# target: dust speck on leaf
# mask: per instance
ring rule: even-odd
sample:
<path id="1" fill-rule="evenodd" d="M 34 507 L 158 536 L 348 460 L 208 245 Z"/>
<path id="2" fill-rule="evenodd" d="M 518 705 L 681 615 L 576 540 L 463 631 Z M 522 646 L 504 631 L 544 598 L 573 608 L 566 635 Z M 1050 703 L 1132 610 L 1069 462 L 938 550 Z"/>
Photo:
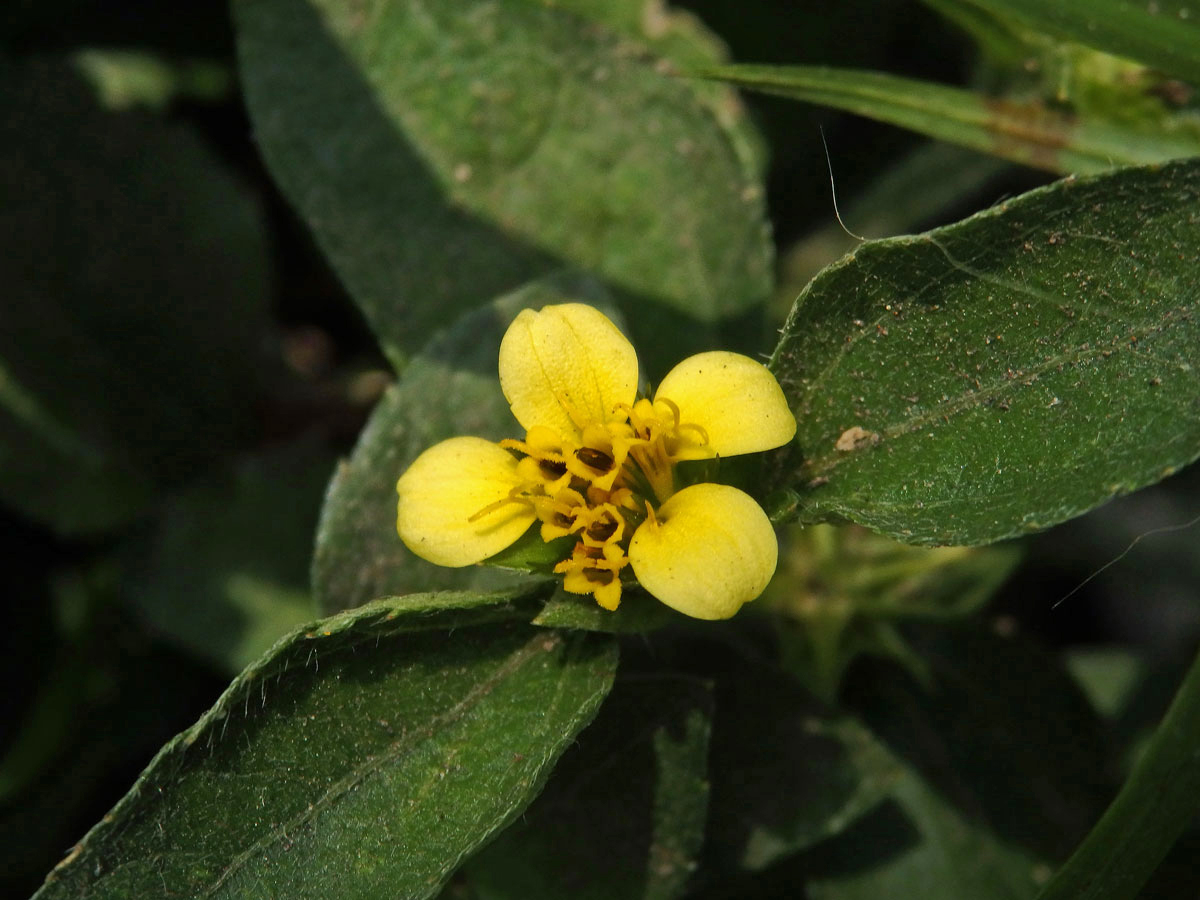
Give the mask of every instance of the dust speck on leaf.
<path id="1" fill-rule="evenodd" d="M 881 439 L 878 433 L 869 431 L 859 426 L 853 426 L 842 433 L 835 444 L 835 449 L 841 452 L 850 452 L 868 447 L 877 445 Z"/>

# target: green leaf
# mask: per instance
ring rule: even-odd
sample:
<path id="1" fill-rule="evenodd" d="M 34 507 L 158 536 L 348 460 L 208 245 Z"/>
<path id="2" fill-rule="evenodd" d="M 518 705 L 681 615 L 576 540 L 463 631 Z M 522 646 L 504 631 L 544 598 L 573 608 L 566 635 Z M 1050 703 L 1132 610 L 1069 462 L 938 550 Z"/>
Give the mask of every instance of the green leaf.
<path id="1" fill-rule="evenodd" d="M 1016 546 L 980 548 L 954 547 L 924 548 L 898 543 L 860 528 L 820 525 L 788 529 L 777 573 L 763 599 L 773 609 L 801 620 L 822 615 L 818 607 L 841 608 L 876 619 L 907 620 L 954 620 L 975 612 L 1008 576 L 1021 558 Z"/>
<path id="2" fill-rule="evenodd" d="M 0 757 L 0 897 L 29 897 L 49 870 L 114 798 L 114 791 L 210 702 L 222 685 L 207 666 L 185 658 L 149 636 L 115 604 L 120 580 L 113 561 L 103 556 L 86 568 L 55 571 L 46 597 L 24 566 L 41 555 L 21 545 L 19 529 L 6 542 L 2 558 L 7 572 L 27 572 L 9 612 L 4 671 L 9 710 Z M 41 677 L 42 687 L 25 701 L 25 679 Z M 21 627 L 36 622 L 43 627 L 36 630 Z"/>
<path id="3" fill-rule="evenodd" d="M 162 516 L 151 531 L 127 546 L 128 596 L 145 621 L 158 632 L 234 674 L 262 655 L 279 637 L 314 617 L 314 607 L 307 586 L 313 539 L 324 488 L 335 462 L 331 452 L 310 440 L 244 458 L 188 486 L 167 500 Z"/>
<path id="4" fill-rule="evenodd" d="M 157 111 L 165 110 L 176 98 L 214 103 L 228 96 L 233 86 L 233 74 L 231 69 L 217 62 L 202 60 L 173 60 L 142 51 L 90 49 L 77 53 L 74 58 L 76 66 L 92 83 L 104 106 L 113 110 L 126 110 L 140 106 Z"/>
<path id="5" fill-rule="evenodd" d="M 972 38 L 986 60 L 999 62 L 1011 68 L 1017 68 L 1029 58 L 1032 48 L 1030 41 L 1032 36 L 1022 28 L 1014 27 L 1014 23 L 994 14 L 971 0 L 921 0 L 922 3 L 956 24 Z"/>
<path id="6" fill-rule="evenodd" d="M 961 209 L 966 198 L 981 197 L 988 184 L 1010 166 L 1005 161 L 945 143 L 926 142 L 887 167 L 855 196 L 839 201 L 843 226 L 835 220 L 803 237 L 781 255 L 779 281 L 772 306 L 783 320 L 799 292 L 822 268 L 856 247 L 861 237 L 878 238 L 911 233 L 922 227 L 945 221 L 948 209 Z"/>
<path id="7" fill-rule="evenodd" d="M 805 888 L 811 900 L 874 900 L 885 897 L 922 897 L 931 900 L 1018 900 L 1032 898 L 1048 870 L 1032 856 L 995 838 L 986 827 L 956 811 L 911 769 L 904 768 L 904 775 L 893 784 L 891 800 L 838 838 L 814 849 L 808 856 L 811 874 Z"/>
<path id="8" fill-rule="evenodd" d="M 625 37 L 644 43 L 661 57 L 659 70 L 676 74 L 678 70 L 701 65 L 718 65 L 728 61 L 728 50 L 719 37 L 707 28 L 704 22 L 690 11 L 669 6 L 662 0 L 557 0 L 556 6 L 608 27 Z M 728 86 L 694 80 L 687 83 L 727 133 L 750 175 L 760 174 L 767 164 L 767 149 L 761 137 L 748 118 L 745 108 L 736 91 Z"/>
<path id="9" fill-rule="evenodd" d="M 0 165 L 6 173 L 0 275 L 6 292 L 0 319 L 0 498 L 26 515 L 67 535 L 87 535 L 124 525 L 154 501 L 162 487 L 180 481 L 238 442 L 247 423 L 256 355 L 264 325 L 267 284 L 264 243 L 257 208 L 190 130 L 146 115 L 105 113 L 78 77 L 63 65 L 42 62 L 0 66 L 7 89 L 0 104 Z"/>
<path id="10" fill-rule="evenodd" d="M 658 71 L 656 61 L 609 32 L 567 12 L 525 0 L 443 0 L 433 5 L 410 0 L 364 6 L 350 0 L 236 0 L 234 10 L 248 106 L 267 163 L 366 314 L 389 356 L 398 363 L 440 322 L 537 275 L 568 265 L 594 271 L 624 291 L 709 323 L 764 303 L 770 291 L 771 253 L 761 189 L 748 176 L 726 133 L 687 85 Z"/>
<path id="11" fill-rule="evenodd" d="M 1076 115 L 1053 109 L 1041 101 L 992 98 L 963 89 L 871 71 L 804 66 L 735 65 L 697 69 L 693 74 L 723 80 L 746 88 L 848 111 L 1030 166 L 1064 174 L 1104 171 L 1119 165 L 1153 163 L 1200 154 L 1200 128 L 1190 117 L 1128 121 L 1112 117 Z"/>
<path id="12" fill-rule="evenodd" d="M 817 276 L 798 299 L 771 362 L 798 419 L 798 467 L 781 460 L 777 480 L 798 486 L 782 509 L 807 521 L 849 519 L 905 542 L 927 544 L 980 544 L 1043 529 L 1080 514 L 1114 496 L 1157 481 L 1200 455 L 1200 367 L 1200 297 L 1193 288 L 1200 247 L 1200 162 L 1193 161 L 1058 182 L 960 222 L 919 236 L 871 242 Z"/>
<path id="13" fill-rule="evenodd" d="M 612 640 L 593 635 L 556 633 L 521 625 L 429 630 L 425 617 L 397 603 L 379 603 L 314 624 L 289 636 L 236 680 L 206 716 L 162 750 L 129 793 L 51 874 L 37 898 L 121 898 L 171 893 L 218 898 L 430 897 L 463 857 L 519 814 L 539 790 L 553 763 L 595 713 L 611 684 L 617 658 Z M 503 605 L 514 594 L 480 599 Z"/>
<path id="14" fill-rule="evenodd" d="M 1195 751 L 1200 737 L 1200 656 L 1192 666 L 1154 736 L 1146 746 L 1125 785 L 1090 834 L 1044 890 L 1038 900 L 1120 900 L 1139 896 L 1139 891 L 1177 839 L 1200 813 L 1200 755 Z"/>
<path id="15" fill-rule="evenodd" d="M 603 305 L 605 293 L 590 279 L 561 274 L 536 282 L 464 317 L 433 341 L 410 363 L 399 383 L 389 389 L 375 410 L 351 458 L 337 469 L 328 490 L 317 533 L 312 575 L 314 595 L 319 608 L 328 613 L 355 606 L 378 597 L 451 587 L 486 589 L 513 583 L 518 576 L 490 568 L 449 569 L 425 562 L 407 550 L 396 535 L 396 481 L 415 457 L 438 441 L 457 435 L 474 435 L 493 440 L 516 436 L 520 430 L 499 387 L 497 364 L 499 344 L 508 325 L 521 309 L 574 298 Z M 528 560 L 514 560 L 511 566 L 522 569 Z"/>
<path id="16" fill-rule="evenodd" d="M 591 597 L 572 594 L 559 588 L 547 601 L 545 606 L 532 621 L 544 627 L 566 628 L 615 633 L 642 633 L 674 624 L 686 624 L 694 621 L 668 607 L 641 589 L 625 588 L 620 605 L 616 611 L 604 610 Z"/>
<path id="17" fill-rule="evenodd" d="M 910 627 L 906 635 L 927 662 L 931 678 L 923 685 L 883 663 L 861 664 L 854 669 L 840 698 L 861 716 L 903 774 L 895 780 L 890 799 L 836 839 L 814 848 L 806 858 L 814 873 L 808 889 L 813 898 L 905 897 L 918 894 L 935 898 L 1029 898 L 1052 874 L 1046 862 L 1064 855 L 1097 815 L 1110 790 L 1101 722 L 1055 658 L 1028 643 L 972 625 Z"/>
<path id="18" fill-rule="evenodd" d="M 733 673 L 719 685 L 711 757 L 712 794 L 705 861 L 720 871 L 761 870 L 781 859 L 838 834 L 885 799 L 902 773 L 895 760 L 860 728 L 831 719 L 827 708 L 780 670 L 749 668 Z"/>
<path id="19" fill-rule="evenodd" d="M 711 693 L 706 683 L 678 676 L 642 677 L 620 680 L 594 723 L 561 761 L 544 792 L 523 817 L 467 865 L 467 878 L 482 900 L 525 900 L 532 897 L 619 898 L 665 900 L 682 894 L 703 840 L 708 791 L 707 768 Z"/>
<path id="20" fill-rule="evenodd" d="M 1115 719 L 1126 707 L 1146 673 L 1145 661 L 1128 649 L 1112 647 L 1082 647 L 1071 650 L 1064 660 L 1068 670 L 1087 696 L 1098 713 L 1109 719 Z"/>
<path id="21" fill-rule="evenodd" d="M 1110 761 L 1103 723 L 1057 658 L 1018 637 L 1004 637 L 973 623 L 950 626 L 909 626 L 905 636 L 927 665 L 929 676 L 923 682 L 897 672 L 896 666 L 874 661 L 859 664 L 850 674 L 840 698 L 867 722 L 874 734 L 916 770 L 942 797 L 1011 846 L 1022 847 L 1039 859 L 1062 859 L 1089 828 L 1111 793 Z"/>
<path id="22" fill-rule="evenodd" d="M 1029 898 L 1034 892 L 1037 858 L 996 835 L 985 822 L 959 812 L 919 770 L 894 753 L 860 723 L 843 714 L 835 716 L 781 673 L 761 669 L 735 672 L 718 690 L 711 765 L 713 788 L 702 878 L 708 876 L 705 897 L 797 896 L 799 883 L 804 885 L 803 895 L 816 898 L 868 898 L 926 896 L 933 898 Z"/>
<path id="23" fill-rule="evenodd" d="M 1200 20 L 1193 5 L 1183 0 L 1157 0 L 1153 3 L 1138 3 L 1127 0 L 1059 0 L 1049 3 L 1032 0 L 970 0 L 977 6 L 1005 19 L 1010 19 L 1027 27 L 1117 55 L 1131 58 L 1169 74 L 1193 81 L 1200 81 Z"/>
<path id="24" fill-rule="evenodd" d="M 778 569 L 760 604 L 778 615 L 773 619 L 784 665 L 816 694 L 833 704 L 844 670 L 860 655 L 887 655 L 908 667 L 920 679 L 929 675 L 925 662 L 908 648 L 894 623 L 906 621 L 957 620 L 976 612 L 1013 570 L 1020 557 L 1015 547 L 968 548 L 964 547 L 921 548 L 898 543 L 861 528 L 819 525 L 787 530 Z"/>

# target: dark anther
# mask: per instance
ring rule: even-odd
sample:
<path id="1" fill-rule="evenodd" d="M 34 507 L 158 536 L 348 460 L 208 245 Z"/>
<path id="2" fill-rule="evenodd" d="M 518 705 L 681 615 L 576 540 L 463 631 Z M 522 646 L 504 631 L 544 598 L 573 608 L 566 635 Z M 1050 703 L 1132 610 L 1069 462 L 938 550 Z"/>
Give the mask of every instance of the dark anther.
<path id="1" fill-rule="evenodd" d="M 598 541 L 605 541 L 613 535 L 617 528 L 618 522 L 610 516 L 605 519 L 597 521 L 591 524 L 588 528 L 586 533 L 589 538 Z"/>
<path id="2" fill-rule="evenodd" d="M 614 580 L 614 573 L 610 570 L 605 570 L 590 568 L 584 568 L 582 572 L 587 581 L 602 585 L 608 585 Z"/>
<path id="3" fill-rule="evenodd" d="M 566 473 L 566 464 L 563 462 L 558 462 L 544 459 L 539 461 L 539 467 L 544 476 L 550 479 L 556 480 L 561 477 Z"/>
<path id="4" fill-rule="evenodd" d="M 553 524 L 565 529 L 569 529 L 574 523 L 574 518 L 563 513 L 555 511 L 552 516 L 553 520 Z"/>
<path id="5" fill-rule="evenodd" d="M 610 471 L 615 462 L 612 456 L 602 451 L 592 448 L 585 447 L 577 450 L 575 454 L 580 461 L 591 468 L 601 471 Z"/>

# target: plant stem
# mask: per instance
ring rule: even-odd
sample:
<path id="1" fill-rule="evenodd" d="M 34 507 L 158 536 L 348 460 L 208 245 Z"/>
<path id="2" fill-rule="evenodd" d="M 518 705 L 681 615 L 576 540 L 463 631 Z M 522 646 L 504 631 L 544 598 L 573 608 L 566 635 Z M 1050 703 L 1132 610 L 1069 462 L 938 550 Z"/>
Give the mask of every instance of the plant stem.
<path id="1" fill-rule="evenodd" d="M 1113 900 L 1134 897 L 1200 809 L 1200 656 L 1196 658 L 1152 739 L 1125 784 L 1096 825 L 1039 896 L 1038 900 Z"/>

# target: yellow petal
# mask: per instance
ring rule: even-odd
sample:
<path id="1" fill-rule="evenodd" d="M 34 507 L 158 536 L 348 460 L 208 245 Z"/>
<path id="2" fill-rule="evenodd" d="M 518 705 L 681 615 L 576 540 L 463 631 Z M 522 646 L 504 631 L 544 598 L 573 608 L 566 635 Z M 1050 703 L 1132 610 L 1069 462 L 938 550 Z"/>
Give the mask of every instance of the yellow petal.
<path id="1" fill-rule="evenodd" d="M 507 501 L 513 488 L 521 484 L 515 458 L 496 444 L 476 437 L 456 437 L 437 444 L 420 455 L 398 481 L 397 490 L 399 495 L 397 527 L 400 538 L 415 554 L 438 565 L 460 567 L 480 562 L 508 547 L 524 534 L 536 517 L 531 505 L 522 501 Z"/>
<path id="2" fill-rule="evenodd" d="M 638 367 L 635 349 L 607 317 L 588 305 L 573 303 L 543 307 L 542 311 L 523 310 L 513 321 L 502 340 L 499 356 L 500 384 L 515 416 L 523 427 L 548 426 L 563 435 L 578 435 L 586 425 L 611 420 L 616 406 L 633 404 L 637 391 Z"/>
<path id="3" fill-rule="evenodd" d="M 656 401 L 665 398 L 678 406 L 682 423 L 701 426 L 707 435 L 710 449 L 720 456 L 730 456 L 773 449 L 787 443 L 795 436 L 796 424 L 783 392 L 774 376 L 765 366 L 743 355 L 724 351 L 714 351 L 694 355 L 677 364 L 663 379 L 655 395 Z"/>
<path id="4" fill-rule="evenodd" d="M 776 568 L 778 549 L 774 531 L 765 513 L 749 495 L 728 485 L 705 483 L 690 486 L 670 497 L 653 518 L 643 523 L 633 535 L 628 553 L 634 573 L 641 584 L 661 602 L 685 614 L 700 619 L 724 619 L 734 615 L 743 604 L 756 598 L 765 589 Z"/>

